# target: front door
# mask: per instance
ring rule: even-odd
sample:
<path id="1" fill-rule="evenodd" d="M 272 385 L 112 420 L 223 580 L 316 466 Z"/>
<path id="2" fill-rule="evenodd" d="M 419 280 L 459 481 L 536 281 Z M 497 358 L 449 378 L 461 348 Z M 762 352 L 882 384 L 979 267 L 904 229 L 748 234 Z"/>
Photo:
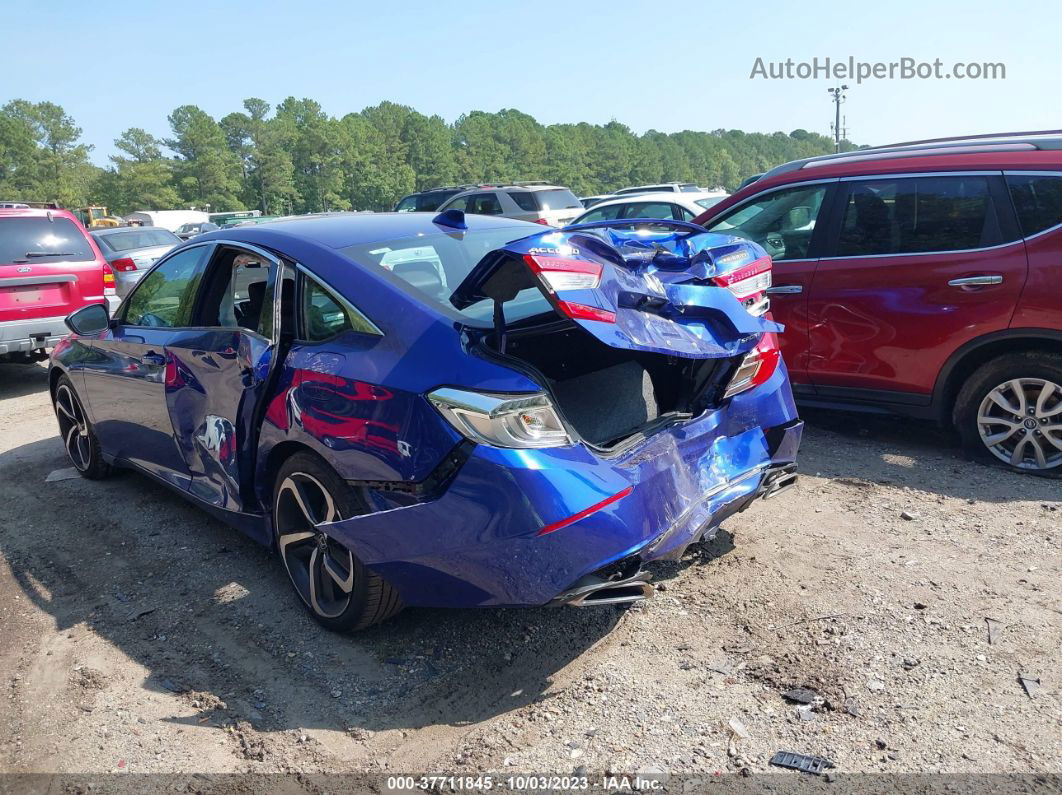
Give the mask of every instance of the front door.
<path id="1" fill-rule="evenodd" d="M 773 259 L 772 286 L 767 292 L 770 296 L 772 318 L 786 327 L 779 339 L 781 351 L 793 382 L 799 384 L 807 382 L 810 334 L 807 317 L 808 292 L 817 266 L 817 250 L 825 236 L 820 219 L 825 213 L 826 201 L 835 180 L 799 184 L 775 189 L 753 197 L 705 224 L 708 231 L 738 236 L 755 242 L 762 246 Z"/>
<path id="2" fill-rule="evenodd" d="M 191 477 L 190 490 L 198 499 L 229 511 L 254 511 L 252 482 L 258 437 L 259 415 L 271 378 L 279 322 L 275 288 L 283 266 L 271 254 L 253 247 L 218 244 L 209 263 L 195 312 L 195 325 L 172 336 L 165 347 L 168 372 L 165 403 L 178 448 Z"/>
<path id="3" fill-rule="evenodd" d="M 91 360 L 83 370 L 85 395 L 102 450 L 107 454 L 133 463 L 175 485 L 184 488 L 190 483 L 190 473 L 177 444 L 166 403 L 166 389 L 172 373 L 165 355 L 166 347 L 191 324 L 191 314 L 212 246 L 202 245 L 181 250 L 162 262 L 142 279 L 120 311 L 112 328 L 91 342 Z"/>
<path id="4" fill-rule="evenodd" d="M 817 390 L 867 390 L 903 393 L 892 397 L 902 402 L 927 401 L 947 357 L 969 339 L 1008 327 L 1027 275 L 1027 259 L 999 173 L 908 175 L 841 181 L 826 251 L 816 270 L 808 299 L 810 338 L 809 375 Z"/>

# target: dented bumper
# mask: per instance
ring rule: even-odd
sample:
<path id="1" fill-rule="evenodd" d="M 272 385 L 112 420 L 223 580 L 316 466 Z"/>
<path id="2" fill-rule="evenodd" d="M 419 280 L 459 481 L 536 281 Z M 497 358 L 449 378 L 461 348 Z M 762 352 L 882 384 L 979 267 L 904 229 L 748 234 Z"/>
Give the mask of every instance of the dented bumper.
<path id="1" fill-rule="evenodd" d="M 328 524 L 322 527 L 398 590 L 406 605 L 447 607 L 544 605 L 571 588 L 581 577 L 632 555 L 646 561 L 679 557 L 688 545 L 714 530 L 723 519 L 747 506 L 761 491 L 769 472 L 794 462 L 802 429 L 782 367 L 766 385 L 690 422 L 660 431 L 633 450 L 612 458 L 601 457 L 583 445 L 539 450 L 510 450 L 478 446 L 442 495 L 433 500 Z M 583 518 L 542 536 L 539 532 L 630 489 L 630 493 Z"/>

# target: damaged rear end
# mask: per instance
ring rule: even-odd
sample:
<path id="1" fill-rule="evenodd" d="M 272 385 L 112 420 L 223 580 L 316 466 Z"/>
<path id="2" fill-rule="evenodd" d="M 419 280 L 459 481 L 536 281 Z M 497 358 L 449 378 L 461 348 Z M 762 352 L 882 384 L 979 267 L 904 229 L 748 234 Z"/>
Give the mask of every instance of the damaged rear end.
<path id="1" fill-rule="evenodd" d="M 443 420 L 467 440 L 467 455 L 442 494 L 424 502 L 334 523 L 329 531 L 399 590 L 408 605 L 581 605 L 630 603 L 653 594 L 643 563 L 679 557 L 690 544 L 714 535 L 721 522 L 762 496 L 773 496 L 793 484 L 801 428 L 776 340 L 781 328 L 766 315 L 764 272 L 769 286 L 770 258 L 753 243 L 706 233 L 701 228 L 676 223 L 656 231 L 608 224 L 545 232 L 511 242 L 479 259 L 448 298 L 463 320 L 456 325 L 468 353 L 522 374 L 538 392 L 496 393 L 462 382 L 443 384 L 425 395 Z"/>

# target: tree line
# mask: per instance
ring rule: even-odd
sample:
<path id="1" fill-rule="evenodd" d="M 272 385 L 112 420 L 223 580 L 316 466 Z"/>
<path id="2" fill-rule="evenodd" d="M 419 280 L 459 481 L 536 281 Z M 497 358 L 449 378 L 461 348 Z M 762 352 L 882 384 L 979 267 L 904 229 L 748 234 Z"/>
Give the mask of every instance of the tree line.
<path id="1" fill-rule="evenodd" d="M 289 97 L 274 108 L 258 97 L 244 100 L 242 109 L 216 119 L 193 104 L 177 107 L 168 117 L 170 136 L 161 139 L 138 127 L 129 128 L 118 137 L 107 167 L 94 166 L 77 122 L 58 104 L 15 99 L 0 107 L 0 200 L 57 201 L 68 207 L 102 205 L 119 214 L 145 209 L 206 208 L 217 211 L 258 208 L 266 214 L 388 209 L 405 193 L 441 185 L 540 179 L 567 186 L 580 195 L 603 193 L 628 185 L 677 180 L 734 190 L 743 178 L 789 160 L 831 152 L 834 144 L 828 137 L 800 129 L 788 133 L 746 133 L 738 130 L 688 131 L 667 134 L 652 130 L 638 136 L 620 122 L 543 125 L 519 110 L 471 111 L 450 124 L 438 116 L 426 116 L 407 106 L 387 102 L 336 118 L 327 114 L 315 100 Z"/>

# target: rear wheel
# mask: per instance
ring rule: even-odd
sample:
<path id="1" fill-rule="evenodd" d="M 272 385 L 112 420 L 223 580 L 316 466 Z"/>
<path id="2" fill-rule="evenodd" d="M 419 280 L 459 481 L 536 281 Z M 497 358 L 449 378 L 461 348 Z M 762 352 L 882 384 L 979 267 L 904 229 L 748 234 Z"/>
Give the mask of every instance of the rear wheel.
<path id="1" fill-rule="evenodd" d="M 988 362 L 971 375 L 960 391 L 955 408 L 955 422 L 967 451 L 976 456 L 1001 462 L 1016 470 L 1041 474 L 1062 472 L 1062 356 L 1031 352 L 1004 356 Z"/>
<path id="2" fill-rule="evenodd" d="M 336 631 L 360 630 L 382 621 L 399 612 L 401 604 L 396 591 L 380 577 L 366 568 L 349 549 L 319 529 L 320 525 L 365 513 L 364 504 L 343 480 L 318 457 L 309 453 L 297 453 L 282 464 L 275 483 L 273 513 L 277 550 L 296 592 L 313 617 L 326 628 Z"/>
<path id="3" fill-rule="evenodd" d="M 59 425 L 60 435 L 70 461 L 82 476 L 89 479 L 101 479 L 109 474 L 110 466 L 104 462 L 98 441 L 93 431 L 83 406 L 75 391 L 69 378 L 64 374 L 58 381 L 54 396 L 54 407 Z"/>

